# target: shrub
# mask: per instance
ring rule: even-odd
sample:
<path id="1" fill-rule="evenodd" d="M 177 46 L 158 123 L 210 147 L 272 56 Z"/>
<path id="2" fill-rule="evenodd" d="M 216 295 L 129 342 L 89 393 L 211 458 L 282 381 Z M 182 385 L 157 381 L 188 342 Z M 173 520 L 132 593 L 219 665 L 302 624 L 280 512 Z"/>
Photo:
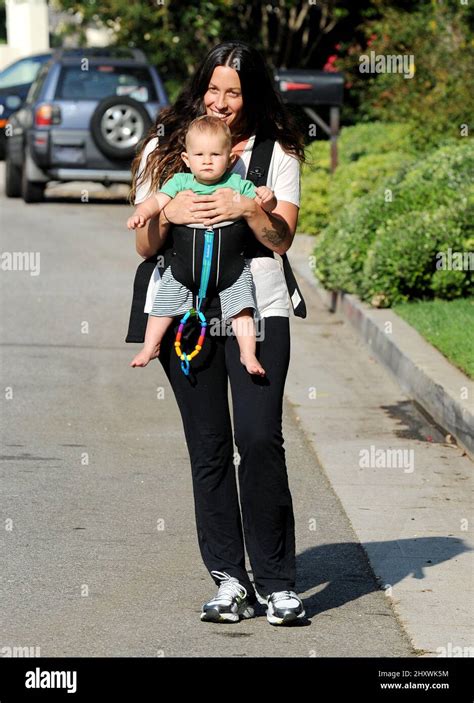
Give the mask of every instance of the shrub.
<path id="1" fill-rule="evenodd" d="M 468 271 L 436 270 L 437 253 L 445 251 L 450 247 L 454 250 L 463 251 L 462 223 L 466 210 L 466 205 L 460 200 L 455 207 L 442 207 L 430 212 L 418 212 L 406 213 L 380 227 L 377 232 L 377 237 L 368 253 L 364 265 L 362 282 L 359 291 L 364 299 L 368 300 L 377 307 L 384 307 L 418 298 L 437 296 L 449 298 L 460 297 L 469 291 L 470 277 Z"/>
<path id="2" fill-rule="evenodd" d="M 298 223 L 298 230 L 307 233 L 316 233 L 320 231 L 327 225 L 329 218 L 328 192 L 330 181 L 330 169 L 329 146 L 328 141 L 315 141 L 309 147 L 307 153 L 308 161 L 302 166 L 301 181 L 302 195 Z"/>
<path id="3" fill-rule="evenodd" d="M 386 181 L 414 158 L 403 152 L 391 151 L 377 154 L 370 154 L 362 156 L 356 161 L 343 166 L 334 173 L 330 184 L 328 200 L 330 213 L 336 213 L 349 202 L 368 194 L 387 182 Z"/>
<path id="4" fill-rule="evenodd" d="M 430 287 L 435 297 L 448 300 L 458 298 L 469 295 L 473 292 L 472 287 L 472 280 L 466 272 L 454 270 L 436 270 L 431 280 Z"/>
<path id="5" fill-rule="evenodd" d="M 344 128 L 341 132 L 339 143 L 341 164 L 347 164 L 368 155 L 377 155 L 395 151 L 412 152 L 413 148 L 410 139 L 410 133 L 405 124 L 393 122 L 370 122 L 368 123 L 360 123 L 354 126 Z"/>
<path id="6" fill-rule="evenodd" d="M 468 142 L 444 147 L 414 163 L 405 163 L 397 174 L 374 192 L 351 202 L 323 232 L 316 242 L 316 274 L 327 287 L 356 293 L 378 305 L 390 305 L 395 301 L 418 297 L 438 295 L 450 291 L 449 295 L 466 294 L 472 284 L 472 276 L 435 276 L 435 253 L 441 247 L 464 248 L 472 233 L 473 210 L 471 193 L 474 182 L 474 146 Z"/>
<path id="7" fill-rule="evenodd" d="M 351 201 L 372 191 L 414 158 L 412 149 L 409 144 L 409 136 L 405 127 L 399 124 L 372 123 L 343 128 L 339 142 L 339 165 L 334 174 L 330 173 L 329 141 L 314 141 L 307 150 L 308 162 L 302 166 L 302 196 L 298 227 L 301 232 L 316 234 L 326 227 L 335 213 Z"/>
<path id="8" fill-rule="evenodd" d="M 467 125 L 474 110 L 474 94 L 467 79 L 474 71 L 473 33 L 474 15 L 472 3 L 449 0 L 435 0 L 416 3 L 414 7 L 403 9 L 383 0 L 377 0 L 378 16 L 367 18 L 360 30 L 364 36 L 361 43 L 343 45 L 341 54 L 334 63 L 335 70 L 344 71 L 346 80 L 359 104 L 359 113 L 362 119 L 403 122 L 411 133 L 411 139 L 418 149 L 428 151 L 451 139 L 459 140 L 463 137 L 461 125 Z M 376 55 L 414 57 L 414 75 L 407 78 L 400 72 L 361 73 L 360 56 L 369 55 L 372 50 Z"/>

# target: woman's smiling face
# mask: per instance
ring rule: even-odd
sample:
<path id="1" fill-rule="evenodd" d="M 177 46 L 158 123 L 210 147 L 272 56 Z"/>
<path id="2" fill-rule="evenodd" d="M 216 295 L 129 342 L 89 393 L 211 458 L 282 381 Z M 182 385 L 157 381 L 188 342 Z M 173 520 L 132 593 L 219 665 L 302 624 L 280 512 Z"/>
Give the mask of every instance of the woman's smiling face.
<path id="1" fill-rule="evenodd" d="M 210 80 L 208 88 L 203 98 L 207 115 L 216 116 L 226 122 L 232 132 L 243 115 L 243 102 L 240 79 L 237 71 L 229 66 L 218 66 L 214 70 Z"/>

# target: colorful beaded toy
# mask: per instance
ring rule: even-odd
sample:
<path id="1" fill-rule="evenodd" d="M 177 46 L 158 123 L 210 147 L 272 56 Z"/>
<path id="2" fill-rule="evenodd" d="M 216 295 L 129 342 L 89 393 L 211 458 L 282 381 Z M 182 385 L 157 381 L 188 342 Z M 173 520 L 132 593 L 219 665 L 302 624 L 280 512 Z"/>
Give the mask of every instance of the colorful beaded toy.
<path id="1" fill-rule="evenodd" d="M 175 350 L 178 356 L 181 360 L 181 369 L 185 375 L 189 375 L 190 366 L 189 362 L 201 351 L 204 342 L 207 324 L 204 314 L 200 310 L 202 302 L 205 297 L 206 293 L 211 269 L 214 234 L 213 228 L 211 227 L 203 233 L 205 238 L 201 277 L 201 282 L 197 298 L 197 307 L 187 311 L 180 321 L 174 344 Z M 200 319 L 201 325 L 200 335 L 197 343 L 193 351 L 189 355 L 181 350 L 181 340 L 184 328 L 189 319 L 194 316 Z"/>

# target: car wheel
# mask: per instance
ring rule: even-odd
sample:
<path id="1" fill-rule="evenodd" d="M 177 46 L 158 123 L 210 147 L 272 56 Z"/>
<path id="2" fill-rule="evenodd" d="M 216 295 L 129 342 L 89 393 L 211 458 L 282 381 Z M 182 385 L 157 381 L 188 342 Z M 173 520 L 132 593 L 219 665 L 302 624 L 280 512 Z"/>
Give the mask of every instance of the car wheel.
<path id="1" fill-rule="evenodd" d="M 22 171 L 21 167 L 14 164 L 8 154 L 6 154 L 5 165 L 5 195 L 10 198 L 16 198 L 21 196 L 22 192 Z"/>
<path id="2" fill-rule="evenodd" d="M 112 159 L 128 160 L 134 156 L 138 144 L 145 136 L 151 126 L 151 120 L 146 110 L 140 102 L 128 97 L 115 97 L 104 98 L 98 105 L 91 118 L 90 129 L 93 138 L 97 146 L 102 153 Z"/>
<path id="3" fill-rule="evenodd" d="M 21 196 L 26 203 L 36 203 L 44 201 L 44 192 L 47 184 L 43 182 L 33 182 L 27 178 L 26 168 L 23 167 L 21 181 Z"/>

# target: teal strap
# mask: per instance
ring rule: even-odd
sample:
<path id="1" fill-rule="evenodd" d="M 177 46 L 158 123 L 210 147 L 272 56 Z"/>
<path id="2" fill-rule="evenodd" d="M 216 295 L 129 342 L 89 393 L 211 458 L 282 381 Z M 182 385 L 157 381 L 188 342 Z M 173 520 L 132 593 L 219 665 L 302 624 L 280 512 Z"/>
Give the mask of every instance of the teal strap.
<path id="1" fill-rule="evenodd" d="M 211 226 L 210 229 L 206 230 L 204 234 L 205 239 L 204 244 L 204 249 L 202 266 L 201 281 L 198 296 L 197 309 L 199 312 L 202 301 L 205 297 L 209 280 L 212 261 L 212 257 L 214 236 L 214 231 Z"/>

